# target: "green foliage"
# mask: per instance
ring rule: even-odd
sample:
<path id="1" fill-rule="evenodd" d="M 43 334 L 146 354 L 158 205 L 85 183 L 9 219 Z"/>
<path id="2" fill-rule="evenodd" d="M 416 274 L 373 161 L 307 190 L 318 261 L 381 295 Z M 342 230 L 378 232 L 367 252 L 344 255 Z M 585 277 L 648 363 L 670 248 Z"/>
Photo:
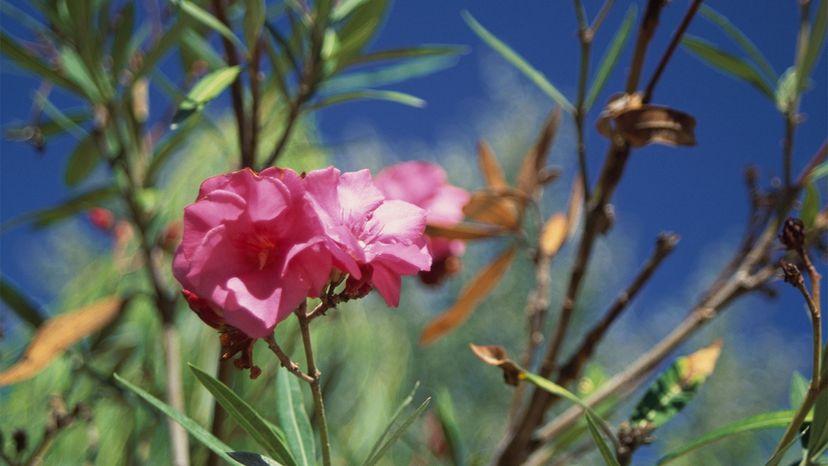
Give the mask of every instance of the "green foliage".
<path id="1" fill-rule="evenodd" d="M 419 383 L 417 383 L 411 393 L 403 401 L 398 408 L 380 437 L 377 440 L 363 464 L 363 466 L 374 466 L 387 453 L 390 448 L 420 415 L 429 405 L 431 398 L 428 398 L 413 411 L 406 416 L 402 417 L 405 410 L 412 402 Z"/>
<path id="2" fill-rule="evenodd" d="M 303 401 L 302 392 L 299 380 L 286 370 L 279 370 L 276 376 L 276 399 L 277 403 L 276 412 L 279 423 L 285 435 L 286 442 L 297 465 L 302 466 L 314 466 L 317 462 L 316 445 L 314 439 L 314 433 Z"/>
<path id="3" fill-rule="evenodd" d="M 589 431 L 595 443 L 599 450 L 601 456 L 607 466 L 620 466 L 620 465 L 611 449 L 604 440 L 599 431 L 599 421 L 596 416 L 589 411 L 585 411 L 585 417 Z"/>
<path id="4" fill-rule="evenodd" d="M 217 97 L 238 78 L 241 71 L 241 66 L 232 66 L 223 68 L 210 72 L 199 80 L 188 93 L 180 105 L 172 120 L 172 129 L 176 129 L 183 121 L 190 117 L 195 113 L 201 111 L 207 103 Z"/>
<path id="5" fill-rule="evenodd" d="M 762 77 L 754 65 L 743 59 L 724 51 L 713 44 L 702 39 L 690 35 L 686 35 L 682 40 L 682 45 L 699 58 L 715 69 L 723 73 L 740 79 L 748 83 L 757 89 L 767 97 L 774 101 L 774 93 L 769 85 Z"/>
<path id="6" fill-rule="evenodd" d="M 24 296 L 11 281 L 4 277 L 0 276 L 0 300 L 22 320 L 30 324 L 32 327 L 37 328 L 44 320 L 40 310 Z"/>
<path id="7" fill-rule="evenodd" d="M 587 98 L 584 105 L 585 110 L 589 110 L 604 87 L 612 71 L 615 67 L 632 29 L 633 24 L 637 14 L 637 7 L 633 3 L 628 9 L 624 19 L 602 58 L 599 66 L 588 92 Z"/>

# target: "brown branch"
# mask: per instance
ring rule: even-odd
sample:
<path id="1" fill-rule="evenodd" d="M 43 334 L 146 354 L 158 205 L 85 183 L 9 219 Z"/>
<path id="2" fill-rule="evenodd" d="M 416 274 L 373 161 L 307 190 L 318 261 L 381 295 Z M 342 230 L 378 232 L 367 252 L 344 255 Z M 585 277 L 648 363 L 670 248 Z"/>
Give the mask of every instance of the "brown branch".
<path id="1" fill-rule="evenodd" d="M 312 379 L 309 383 L 314 399 L 315 415 L 320 436 L 323 466 L 331 466 L 330 442 L 329 439 L 326 415 L 320 381 L 321 374 L 316 365 L 314 357 L 309 326 L 310 322 L 307 313 L 306 305 L 302 305 L 297 309 L 294 312 L 298 319 L 306 357 L 309 373 Z"/>
<path id="2" fill-rule="evenodd" d="M 669 61 L 679 44 L 690 23 L 701 5 L 702 0 L 694 0 L 688 9 L 678 28 L 676 30 L 667 48 L 661 58 L 653 74 L 648 83 L 642 96 L 643 103 L 648 103 L 653 93 L 654 89 L 657 84 Z"/>
<path id="3" fill-rule="evenodd" d="M 270 349 L 278 358 L 282 366 L 294 375 L 307 383 L 312 383 L 313 377 L 301 371 L 299 365 L 291 360 L 290 358 L 276 342 L 273 336 L 270 336 L 264 339 Z"/>
<path id="4" fill-rule="evenodd" d="M 237 77 L 231 85 L 231 96 L 234 114 L 238 128 L 240 155 L 240 165 L 243 167 L 251 167 L 255 164 L 254 155 L 249 152 L 249 145 L 248 141 L 249 135 L 245 117 L 243 89 L 243 84 L 241 78 Z M 240 62 L 237 49 L 231 40 L 222 35 L 221 38 L 225 51 L 226 59 L 229 66 L 237 66 Z M 231 27 L 227 14 L 223 0 L 212 0 L 212 5 L 216 18 L 229 28 Z"/>

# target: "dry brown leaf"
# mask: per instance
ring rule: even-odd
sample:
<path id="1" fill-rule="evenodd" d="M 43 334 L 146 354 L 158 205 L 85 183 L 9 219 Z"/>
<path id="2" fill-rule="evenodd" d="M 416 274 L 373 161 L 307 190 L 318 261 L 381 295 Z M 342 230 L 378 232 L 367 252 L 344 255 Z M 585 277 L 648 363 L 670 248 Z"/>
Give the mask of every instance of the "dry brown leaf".
<path id="1" fill-rule="evenodd" d="M 560 212 L 553 215 L 548 219 L 543 228 L 539 239 L 540 252 L 545 256 L 550 257 L 556 254 L 564 243 L 567 237 L 568 229 L 568 220 L 566 214 Z"/>
<path id="2" fill-rule="evenodd" d="M 695 145 L 695 136 L 694 132 L 696 121 L 691 115 L 668 107 L 655 105 L 643 104 L 639 94 L 621 94 L 612 97 L 599 118 L 597 125 L 598 132 L 608 138 L 619 137 L 634 147 L 639 147 L 653 143 L 688 146 Z"/>
<path id="3" fill-rule="evenodd" d="M 479 141 L 478 148 L 479 161 L 482 173 L 487 185 L 491 188 L 498 189 L 509 188 L 502 169 L 498 162 L 496 157 L 490 146 L 484 141 Z"/>
<path id="4" fill-rule="evenodd" d="M 584 203 L 585 192 L 583 184 L 583 179 L 577 176 L 573 184 L 568 204 L 567 215 L 567 231 L 568 229 L 567 239 L 570 239 L 574 234 L 577 229 L 577 226 L 581 220 Z"/>
<path id="5" fill-rule="evenodd" d="M 124 302 L 120 297 L 112 296 L 97 301 L 85 307 L 59 315 L 46 321 L 37 331 L 22 358 L 9 368 L 0 373 L 0 387 L 20 382 L 29 379 L 45 368 L 52 361 L 59 356 L 74 343 L 102 328 L 116 317 Z"/>
<path id="6" fill-rule="evenodd" d="M 512 361 L 508 356 L 506 351 L 502 346 L 492 345 L 484 346 L 471 343 L 469 345 L 473 353 L 482 361 L 487 364 L 498 367 L 502 369 L 505 382 L 511 385 L 517 385 L 520 379 L 520 375 L 522 371 L 519 366 Z"/>
<path id="7" fill-rule="evenodd" d="M 557 131 L 560 120 L 560 109 L 556 108 L 550 115 L 543 127 L 534 146 L 529 150 L 523 160 L 518 177 L 517 188 L 531 197 L 540 183 L 539 176 L 546 164 L 548 153 Z"/>
<path id="8" fill-rule="evenodd" d="M 497 192 L 485 191 L 474 192 L 468 202 L 463 209 L 464 214 L 468 219 L 483 223 L 499 226 L 513 231 L 519 228 L 525 204 L 525 202 L 511 195 Z"/>
<path id="9" fill-rule="evenodd" d="M 480 225 L 475 225 L 467 223 L 460 223 L 452 226 L 438 225 L 427 225 L 425 233 L 430 236 L 452 239 L 472 240 L 477 239 L 489 238 L 502 235 L 508 232 L 506 229 Z"/>
<path id="10" fill-rule="evenodd" d="M 421 344 L 428 344 L 462 324 L 470 315 L 483 298 L 490 293 L 500 280 L 514 258 L 516 247 L 512 246 L 505 251 L 472 279 L 461 292 L 459 297 L 453 306 L 431 321 L 422 332 L 420 340 Z"/>
<path id="11" fill-rule="evenodd" d="M 687 384 L 691 384 L 697 381 L 706 379 L 714 370 L 722 348 L 722 339 L 717 339 L 714 343 L 685 357 L 686 365 L 686 370 L 681 373 L 683 383 Z"/>

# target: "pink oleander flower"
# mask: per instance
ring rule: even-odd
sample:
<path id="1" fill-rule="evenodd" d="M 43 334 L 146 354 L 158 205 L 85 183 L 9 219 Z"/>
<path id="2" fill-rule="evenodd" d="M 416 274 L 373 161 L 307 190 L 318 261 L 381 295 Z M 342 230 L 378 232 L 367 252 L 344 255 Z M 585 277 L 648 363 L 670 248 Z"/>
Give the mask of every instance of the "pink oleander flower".
<path id="1" fill-rule="evenodd" d="M 463 220 L 463 208 L 470 198 L 470 194 L 461 188 L 449 184 L 444 170 L 437 164 L 421 161 L 411 161 L 397 164 L 386 168 L 379 173 L 375 179 L 375 184 L 388 199 L 396 199 L 409 202 L 425 210 L 428 224 L 452 226 Z M 421 280 L 426 284 L 433 285 L 440 283 L 443 278 L 456 272 L 460 267 L 460 256 L 465 252 L 465 243 L 460 240 L 452 240 L 428 236 L 428 247 L 433 259 L 432 268 L 419 274 Z"/>
<path id="2" fill-rule="evenodd" d="M 327 235 L 347 254 L 347 259 L 340 255 L 333 258 L 335 267 L 350 273 L 345 291 L 351 297 L 361 297 L 374 287 L 391 307 L 398 306 L 400 297 L 401 277 L 430 269 L 431 261 L 424 235 L 425 213 L 422 209 L 410 203 L 398 200 L 387 200 L 375 185 L 368 170 L 342 173 L 334 167 L 312 171 L 304 177 L 305 187 L 309 198 L 324 226 Z M 349 259 L 359 267 L 358 273 L 354 271 Z"/>
<path id="3" fill-rule="evenodd" d="M 225 359 L 242 350 L 241 367 L 250 368 L 249 352 L 255 339 L 269 336 L 277 323 L 285 318 L 309 296 L 317 296 L 328 281 L 332 265 L 332 258 L 320 219 L 314 214 L 307 201 L 303 181 L 291 170 L 267 169 L 258 174 L 246 169 L 206 179 L 202 184 L 196 202 L 185 208 L 182 241 L 176 251 L 173 262 L 174 277 L 182 284 L 189 306 L 207 323 L 221 331 Z"/>

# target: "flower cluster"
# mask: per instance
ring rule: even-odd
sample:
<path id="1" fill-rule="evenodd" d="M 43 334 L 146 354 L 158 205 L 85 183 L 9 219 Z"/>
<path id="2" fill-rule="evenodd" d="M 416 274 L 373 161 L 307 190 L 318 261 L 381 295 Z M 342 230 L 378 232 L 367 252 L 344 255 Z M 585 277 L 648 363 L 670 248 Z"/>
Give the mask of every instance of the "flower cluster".
<path id="1" fill-rule="evenodd" d="M 316 297 L 345 280 L 340 299 L 355 299 L 376 289 L 389 306 L 397 306 L 400 298 L 401 276 L 427 272 L 432 269 L 432 254 L 438 262 L 462 253 L 462 245 L 426 239 L 425 233 L 426 220 L 459 221 L 467 193 L 447 185 L 441 169 L 430 164 L 420 164 L 398 170 L 390 168 L 375 181 L 368 170 L 342 173 L 334 167 L 313 171 L 301 176 L 290 169 L 269 168 L 259 173 L 246 169 L 210 178 L 202 182 L 196 202 L 185 208 L 182 241 L 174 254 L 173 271 L 190 306 L 202 320 L 222 333 L 223 358 L 242 352 L 236 366 L 254 369 L 250 357 L 253 341 L 270 336 L 276 324 L 285 318 L 309 297 Z M 442 198 L 449 198 L 452 207 L 443 204 Z"/>

